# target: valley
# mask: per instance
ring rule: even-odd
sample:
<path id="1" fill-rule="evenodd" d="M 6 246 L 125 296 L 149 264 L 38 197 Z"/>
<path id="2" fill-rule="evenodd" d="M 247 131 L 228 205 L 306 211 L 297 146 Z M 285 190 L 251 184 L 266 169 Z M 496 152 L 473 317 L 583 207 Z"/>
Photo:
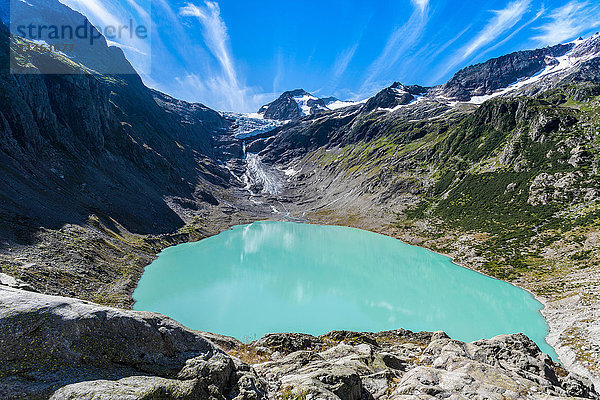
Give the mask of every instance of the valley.
<path id="1" fill-rule="evenodd" d="M 484 361 L 498 366 L 498 380 L 508 376 L 518 384 L 480 393 L 517 393 L 532 388 L 550 395 L 598 398 L 588 381 L 600 385 L 600 172 L 600 34 L 589 38 L 542 49 L 514 53 L 460 70 L 446 84 L 430 88 L 394 83 L 363 103 L 318 98 L 303 90 L 287 92 L 255 114 L 220 113 L 200 104 L 185 102 L 146 87 L 119 49 L 105 45 L 111 61 L 131 74 L 110 75 L 94 72 L 104 61 L 93 54 L 77 54 L 72 58 L 28 50 L 14 68 L 40 72 L 36 74 L 0 74 L 0 277 L 5 327 L 23 326 L 36 333 L 27 313 L 50 313 L 54 332 L 70 335 L 88 323 L 114 336 L 119 329 L 104 326 L 99 314 L 122 315 L 127 324 L 141 324 L 160 354 L 176 354 L 177 361 L 153 354 L 159 366 L 137 361 L 133 353 L 120 359 L 116 347 L 107 360 L 95 359 L 96 349 L 79 351 L 91 360 L 80 382 L 107 379 L 140 379 L 131 385 L 174 394 L 209 369 L 219 383 L 212 390 L 215 399 L 234 387 L 249 398 L 283 397 L 285 377 L 309 364 L 336 377 L 331 385 L 351 389 L 339 398 L 360 398 L 371 384 L 378 398 L 401 398 L 405 393 L 384 387 L 409 369 L 429 377 L 429 368 L 451 371 L 450 346 L 463 348 L 460 360 L 481 369 L 477 351 L 494 353 Z M 471 345 L 448 340 L 442 333 L 334 334 L 317 338 L 285 335 L 245 345 L 220 336 L 189 331 L 164 317 L 132 313 L 132 295 L 145 268 L 164 248 L 213 236 L 233 227 L 262 220 L 307 222 L 313 224 L 353 227 L 387 235 L 449 256 L 460 265 L 529 290 L 544 306 L 543 314 L 551 330 L 547 340 L 559 356 L 562 367 L 552 364 L 522 336 Z M 22 387 L 21 398 L 47 398 L 50 390 L 77 383 L 32 360 L 32 366 L 0 371 L 0 394 Z M 334 393 L 306 371 L 292 379 L 298 390 Z M 338 359 L 351 364 L 368 350 L 378 355 L 362 370 L 331 371 Z M 527 375 L 494 352 L 498 345 L 512 361 L 525 358 L 534 375 Z M 391 353 L 411 368 L 382 367 L 373 360 Z M 18 40 L 1 27 L 2 60 Z M 2 360 L 14 363 L 24 344 L 7 334 L 13 352 Z M 164 325 L 180 340 L 171 352 L 169 341 L 154 331 Z M 71 347 L 84 346 L 75 341 L 58 345 L 63 351 L 57 365 L 72 357 Z M 25 383 L 43 369 L 39 394 Z M 65 68 L 66 74 L 44 75 L 42 65 Z M 61 304 L 68 304 L 81 319 L 61 315 Z M 187 365 L 186 350 L 205 360 Z M 427 391 L 417 378 L 405 386 Z M 272 355 L 276 351 L 290 357 L 288 365 Z M 229 355 L 206 343 L 211 339 Z M 521 375 L 537 383 L 524 385 Z M 156 351 L 150 345 L 141 354 Z"/>

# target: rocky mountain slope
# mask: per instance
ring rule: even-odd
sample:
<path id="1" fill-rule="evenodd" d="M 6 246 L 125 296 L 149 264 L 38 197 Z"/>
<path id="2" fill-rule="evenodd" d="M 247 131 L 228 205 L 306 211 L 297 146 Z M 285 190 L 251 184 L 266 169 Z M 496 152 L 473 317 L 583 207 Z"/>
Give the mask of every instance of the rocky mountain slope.
<path id="1" fill-rule="evenodd" d="M 133 232 L 152 233 L 170 232 L 183 225 L 183 221 L 170 209 L 164 205 L 163 196 L 193 197 L 198 175 L 196 170 L 205 158 L 204 181 L 225 184 L 229 178 L 209 161 L 213 151 L 212 136 L 228 126 L 218 113 L 201 106 L 197 107 L 180 102 L 175 106 L 172 99 L 158 96 L 144 86 L 137 75 L 108 76 L 85 74 L 63 75 L 14 74 L 2 76 L 3 130 L 2 152 L 4 173 L 2 177 L 4 236 L 14 240 L 27 241 L 28 228 L 38 226 L 55 227 L 70 222 L 81 223 L 91 214 L 111 216 Z M 32 68 L 38 60 L 52 57 L 34 53 L 24 68 Z M 6 32 L 2 32 L 2 58 L 7 60 L 8 38 Z M 22 233 L 14 231 L 17 226 L 22 226 Z"/>
<path id="2" fill-rule="evenodd" d="M 440 87 L 441 95 L 460 101 L 468 101 L 475 96 L 489 95 L 500 89 L 505 88 L 522 79 L 533 76 L 541 71 L 546 67 L 558 64 L 557 58 L 563 56 L 573 49 L 574 43 L 558 45 L 541 49 L 521 51 L 513 53 L 478 64 L 467 67 L 458 72 L 445 84 Z"/>
<path id="3" fill-rule="evenodd" d="M 10 44 L 19 54 L 12 66 L 14 74 L 0 74 L 0 122 L 0 239 L 3 249 L 0 265 L 1 272 L 26 281 L 35 289 L 57 294 L 76 295 L 117 304 L 132 304 L 127 292 L 132 292 L 143 269 L 161 247 L 224 229 L 229 223 L 220 223 L 221 219 L 239 221 L 230 205 L 238 190 L 243 192 L 243 187 L 222 164 L 221 159 L 241 156 L 242 144 L 230 135 L 231 122 L 203 105 L 186 103 L 146 88 L 137 74 L 109 75 L 90 72 L 87 67 L 59 53 L 41 51 L 34 47 L 26 51 L 17 46 L 23 39 L 10 36 L 3 25 L 0 29 L 0 63 L 8 65 Z M 39 74 L 40 70 L 57 63 L 71 74 Z M 129 64 L 121 51 L 113 51 L 113 62 Z M 195 227 L 196 222 L 206 220 L 210 216 L 209 221 Z M 243 208 L 244 199 L 236 202 Z M 146 235 L 168 235 L 150 238 Z M 83 18 L 78 14 L 71 18 Z"/>
<path id="4" fill-rule="evenodd" d="M 407 105 L 416 100 L 418 96 L 422 96 L 426 94 L 428 89 L 417 85 L 414 85 L 409 87 L 405 86 L 398 82 L 396 82 L 389 87 L 384 89 L 367 101 L 364 107 L 364 111 L 371 111 L 379 108 L 392 110 L 399 106 Z"/>
<path id="5" fill-rule="evenodd" d="M 30 40 L 35 40 L 37 44 L 44 44 L 55 45 L 67 52 L 69 57 L 87 68 L 100 74 L 118 74 L 137 75 L 136 71 L 126 59 L 121 49 L 114 46 L 108 46 L 106 39 L 83 15 L 73 10 L 60 2 L 53 0 L 39 0 L 23 1 L 5 0 L 0 5 L 0 16 L 3 23 L 7 26 L 16 29 L 20 24 Z M 38 58 L 36 64 L 37 68 L 45 69 L 45 73 L 64 73 L 69 74 L 69 66 L 62 63 L 53 62 L 49 59 Z M 80 32 L 70 36 L 66 30 L 65 34 L 69 37 L 59 37 L 63 35 L 54 33 L 49 29 L 34 29 L 40 26 L 79 27 Z M 68 50 L 62 46 L 66 43 L 70 44 Z M 13 27 L 10 23 L 11 19 L 16 22 Z M 33 28 L 29 32 L 29 27 Z"/>

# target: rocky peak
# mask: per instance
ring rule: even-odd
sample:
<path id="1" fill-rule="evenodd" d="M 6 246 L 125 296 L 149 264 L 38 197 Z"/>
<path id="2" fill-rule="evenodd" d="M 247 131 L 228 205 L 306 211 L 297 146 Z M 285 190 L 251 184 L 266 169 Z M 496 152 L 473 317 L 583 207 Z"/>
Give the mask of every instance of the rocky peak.
<path id="1" fill-rule="evenodd" d="M 394 82 L 391 86 L 384 89 L 374 96 L 365 105 L 365 111 L 371 111 L 379 108 L 388 109 L 392 109 L 400 105 L 405 105 L 415 100 L 416 96 L 425 94 L 428 89 L 417 85 L 406 86 L 399 82 Z"/>
<path id="2" fill-rule="evenodd" d="M 467 67 L 459 71 L 445 84 L 441 88 L 441 96 L 461 101 L 468 101 L 474 96 L 480 96 L 492 94 L 499 89 L 504 88 L 521 79 L 531 77 L 549 65 L 557 62 L 555 58 L 563 56 L 575 47 L 575 43 L 568 43 L 540 49 L 514 52 L 500 57 L 491 59 L 485 62 Z"/>
<path id="3" fill-rule="evenodd" d="M 341 100 L 335 97 L 331 96 L 329 97 L 321 98 L 325 104 L 327 106 L 328 106 L 333 103 L 338 102 L 342 101 Z"/>
<path id="4" fill-rule="evenodd" d="M 6 0 L 10 5 L 10 18 L 14 21 L 19 21 L 19 25 L 27 26 L 31 24 L 35 26 L 67 26 L 75 29 L 82 26 L 86 26 L 88 30 L 85 38 L 73 37 L 68 39 L 68 43 L 73 43 L 73 48 L 68 53 L 69 58 L 100 74 L 125 74 L 136 75 L 137 73 L 126 58 L 121 48 L 114 46 L 109 46 L 105 38 L 90 22 L 84 15 L 55 0 L 40 0 L 16 1 Z M 43 64 L 38 61 L 36 67 L 43 73 L 72 73 L 70 65 L 64 64 L 47 62 Z M 40 40 L 49 44 L 59 46 L 65 43 L 65 38 L 55 38 L 48 29 L 48 33 L 42 32 L 40 37 L 36 34 L 35 40 Z M 94 40 L 92 45 L 88 36 L 94 35 Z M 11 33 L 18 36 L 22 33 L 15 31 Z M 8 17 L 0 13 L 3 20 Z M 24 37 L 29 40 L 34 38 Z"/>
<path id="5" fill-rule="evenodd" d="M 427 92 L 427 88 L 418 85 L 414 85 L 406 86 L 399 82 L 394 82 L 394 84 L 390 86 L 392 87 L 390 88 L 395 89 L 399 91 L 407 92 L 413 95 L 421 95 Z"/>
<path id="6" fill-rule="evenodd" d="M 324 111 L 328 111 L 325 101 L 314 96 L 303 89 L 296 89 L 294 90 L 285 92 L 276 100 L 260 108 L 259 112 L 264 118 L 284 121 L 295 120 L 304 116 L 316 114 Z"/>
<path id="7" fill-rule="evenodd" d="M 570 54 L 570 58 L 575 58 L 586 57 L 591 58 L 595 57 L 600 56 L 600 31 L 589 38 L 585 39 L 580 38 L 575 42 L 575 46 Z"/>
<path id="8" fill-rule="evenodd" d="M 303 89 L 294 89 L 296 90 L 287 91 L 282 94 L 282 97 L 295 97 L 308 96 L 312 96 L 312 95 Z"/>

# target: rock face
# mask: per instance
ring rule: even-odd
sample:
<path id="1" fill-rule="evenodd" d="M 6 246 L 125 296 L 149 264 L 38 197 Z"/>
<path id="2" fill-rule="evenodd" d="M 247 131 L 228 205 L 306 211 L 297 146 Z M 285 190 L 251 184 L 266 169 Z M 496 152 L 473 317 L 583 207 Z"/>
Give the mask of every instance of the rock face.
<path id="1" fill-rule="evenodd" d="M 378 108 L 387 109 L 392 109 L 400 105 L 405 105 L 415 100 L 415 96 L 425 94 L 428 89 L 417 85 L 406 86 L 396 81 L 392 86 L 385 88 L 367 102 L 364 107 L 364 111 L 371 111 Z"/>
<path id="2" fill-rule="evenodd" d="M 126 311 L 68 298 L 43 295 L 0 286 L 0 397 L 4 399 L 34 399 L 39 398 L 70 399 L 80 398 L 115 399 L 167 398 L 172 399 L 221 399 L 225 398 L 252 399 L 264 398 L 264 388 L 253 370 L 246 364 L 227 355 L 197 332 L 191 331 L 169 318 L 154 313 Z"/>
<path id="3" fill-rule="evenodd" d="M 403 330 L 376 333 L 334 332 L 316 338 L 308 335 L 288 334 L 269 335 L 243 348 L 246 354 L 256 354 L 265 361 L 255 365 L 257 372 L 267 381 L 271 398 L 277 394 L 288 398 L 345 400 L 372 399 L 446 398 L 455 399 L 541 399 L 574 397 L 599 398 L 593 387 L 587 380 L 568 373 L 539 350 L 533 341 L 521 334 L 499 336 L 492 339 L 466 343 L 453 340 L 442 332 L 428 333 L 414 333 Z"/>
<path id="4" fill-rule="evenodd" d="M 302 89 L 296 89 L 296 90 L 284 92 L 278 99 L 264 106 L 259 110 L 259 114 L 263 114 L 264 118 L 283 121 L 297 120 L 303 116 L 317 114 L 324 111 L 328 111 L 325 101 L 314 96 Z M 331 97 L 326 100 L 331 100 Z"/>
<path id="5" fill-rule="evenodd" d="M 10 16 L 0 14 L 4 23 L 10 27 L 10 21 L 18 21 L 20 25 L 27 26 L 31 24 L 35 25 L 80 27 L 84 25 L 92 32 L 95 39 L 92 46 L 87 35 L 83 38 L 76 35 L 66 38 L 61 35 L 52 35 L 49 31 L 34 32 L 33 37 L 26 37 L 30 39 L 37 39 L 52 45 L 63 45 L 67 39 L 74 46 L 69 52 L 69 57 L 101 74 L 125 74 L 138 75 L 126 58 L 122 50 L 116 46 L 109 46 L 104 36 L 93 27 L 82 14 L 57 1 L 35 0 L 25 2 L 8 0 L 3 3 L 1 8 L 10 8 Z M 48 73 L 60 73 L 67 68 L 64 64 L 56 63 L 41 63 L 48 68 Z"/>
<path id="6" fill-rule="evenodd" d="M 549 63 L 556 62 L 555 57 L 561 57 L 575 46 L 572 44 L 562 44 L 541 49 L 516 52 L 481 63 L 464 68 L 458 72 L 445 84 L 441 88 L 444 95 L 450 98 L 462 101 L 468 101 L 474 96 L 490 94 L 498 89 L 506 87 L 522 78 L 532 76 L 544 68 Z"/>
<path id="7" fill-rule="evenodd" d="M 154 313 L 127 311 L 64 297 L 49 296 L 0 286 L 0 397 L 4 399 L 241 399 L 324 399 L 339 400 L 423 398 L 457 398 L 502 399 L 578 397 L 596 399 L 598 394 L 587 380 L 568 373 L 539 350 L 535 343 L 522 334 L 500 336 L 467 344 L 452 339 L 442 332 L 418 333 L 402 330 L 376 333 L 334 332 L 318 337 L 301 334 L 271 334 L 247 345 L 232 338 L 189 330 L 171 319 Z"/>
<path id="8" fill-rule="evenodd" d="M 176 197 L 194 201 L 196 205 L 208 203 L 195 197 L 196 188 L 202 185 L 204 193 L 216 185 L 229 187 L 230 174 L 216 161 L 222 154 L 219 138 L 231 124 L 219 114 L 201 105 L 179 101 L 147 88 L 137 74 L 111 75 L 92 74 L 79 71 L 73 75 L 13 74 L 0 74 L 0 161 L 3 171 L 0 177 L 0 238 L 21 243 L 30 243 L 32 234 L 41 226 L 58 228 L 68 223 L 84 224 L 91 214 L 113 218 L 134 233 L 170 233 L 185 225 L 182 219 L 165 201 L 165 197 Z M 52 54 L 26 53 L 23 57 L 31 57 L 22 67 L 37 71 L 37 66 L 57 61 Z M 5 27 L 0 29 L 0 62 L 8 64 L 9 37 Z M 66 68 L 84 68 L 79 64 L 63 60 Z M 60 10 L 75 12 L 60 4 Z M 121 53 L 121 62 L 128 63 Z"/>

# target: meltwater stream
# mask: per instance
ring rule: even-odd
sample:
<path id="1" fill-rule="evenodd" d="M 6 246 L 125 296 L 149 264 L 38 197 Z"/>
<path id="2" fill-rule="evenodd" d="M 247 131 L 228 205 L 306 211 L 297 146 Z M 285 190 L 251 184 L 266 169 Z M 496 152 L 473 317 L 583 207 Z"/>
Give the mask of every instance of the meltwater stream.
<path id="1" fill-rule="evenodd" d="M 445 330 L 452 338 L 468 342 L 503 334 L 523 332 L 536 342 L 541 349 L 556 359 L 555 353 L 545 341 L 548 328 L 540 312 L 542 305 L 527 292 L 509 284 L 477 273 L 453 264 L 449 258 L 386 236 L 351 228 L 279 222 L 258 222 L 250 225 L 240 226 L 201 241 L 168 248 L 145 271 L 133 296 L 136 302 L 133 309 L 159 312 L 172 317 L 190 328 L 232 336 L 247 342 L 272 332 L 299 332 L 317 335 L 336 330 L 369 331 L 373 332 L 401 328 L 417 331 Z"/>

